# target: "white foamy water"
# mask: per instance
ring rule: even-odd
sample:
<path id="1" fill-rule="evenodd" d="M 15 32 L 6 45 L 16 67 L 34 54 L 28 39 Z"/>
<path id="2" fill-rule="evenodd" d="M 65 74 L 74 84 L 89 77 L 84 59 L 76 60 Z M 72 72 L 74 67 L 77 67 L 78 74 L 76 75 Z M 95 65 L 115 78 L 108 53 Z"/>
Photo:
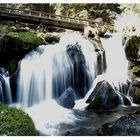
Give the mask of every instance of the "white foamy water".
<path id="1" fill-rule="evenodd" d="M 60 131 L 59 127 L 61 123 L 70 124 L 75 123 L 73 122 L 77 120 L 77 118 L 73 115 L 72 110 L 64 108 L 58 105 L 55 100 L 48 100 L 44 101 L 39 104 L 37 104 L 29 108 L 25 109 L 25 111 L 30 115 L 34 122 L 37 130 L 39 130 L 40 133 L 46 135 L 60 135 L 61 129 Z"/>

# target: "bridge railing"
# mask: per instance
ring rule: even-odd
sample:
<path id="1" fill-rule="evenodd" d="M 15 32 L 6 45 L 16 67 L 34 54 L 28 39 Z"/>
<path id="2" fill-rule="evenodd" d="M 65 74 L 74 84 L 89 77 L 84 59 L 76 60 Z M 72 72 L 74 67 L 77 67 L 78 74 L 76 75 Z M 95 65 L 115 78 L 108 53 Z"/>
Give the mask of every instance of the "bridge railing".
<path id="1" fill-rule="evenodd" d="M 101 25 L 108 25 L 110 24 L 106 23 L 97 22 L 93 20 L 86 19 L 76 18 L 64 16 L 52 14 L 53 13 L 48 13 L 36 11 L 30 10 L 20 9 L 5 7 L 0 6 L 0 11 L 8 13 L 18 14 L 21 15 L 38 17 L 46 19 L 59 20 L 67 22 L 71 22 L 73 23 L 87 25 L 91 25 L 89 26 L 93 25 L 95 26 L 96 24 Z"/>

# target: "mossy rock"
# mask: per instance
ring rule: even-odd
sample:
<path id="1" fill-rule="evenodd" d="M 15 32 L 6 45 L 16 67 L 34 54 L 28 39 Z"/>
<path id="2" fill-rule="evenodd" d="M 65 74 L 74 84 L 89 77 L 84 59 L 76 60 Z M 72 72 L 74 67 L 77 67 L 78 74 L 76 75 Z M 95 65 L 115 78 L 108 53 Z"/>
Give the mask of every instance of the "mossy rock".
<path id="1" fill-rule="evenodd" d="M 140 56 L 139 52 L 140 48 L 140 37 L 138 36 L 131 36 L 130 39 L 128 39 L 127 43 L 126 41 L 125 51 L 127 59 L 131 61 L 139 61 Z"/>
<path id="2" fill-rule="evenodd" d="M 135 65 L 134 67 L 133 65 L 132 73 L 136 75 L 138 77 L 140 77 L 140 65 Z"/>
<path id="3" fill-rule="evenodd" d="M 86 108 L 91 109 L 97 110 L 100 109 L 111 109 L 117 107 L 119 104 L 119 99 L 118 95 L 114 89 L 107 81 L 103 80 L 104 81 L 101 81 L 97 84 L 95 88 L 89 97 L 86 102 L 89 103 L 88 107 Z"/>
<path id="4" fill-rule="evenodd" d="M 37 37 L 38 36 L 34 33 L 29 31 L 21 31 L 17 32 L 11 32 L 8 34 L 7 35 L 7 36 L 12 38 L 15 39 L 19 40 L 26 44 L 33 45 L 37 46 L 41 44 L 42 42 L 41 38 Z"/>
<path id="5" fill-rule="evenodd" d="M 60 37 L 58 36 L 53 35 L 49 34 L 45 34 L 44 37 L 45 41 L 49 44 L 54 44 L 59 42 L 60 41 Z"/>
<path id="6" fill-rule="evenodd" d="M 11 31 L 13 32 L 9 32 L 5 34 L 0 38 L 0 60 L 4 60 L 5 61 L 1 61 L 0 64 L 1 67 L 10 68 L 10 72 L 11 71 L 15 70 L 17 66 L 19 60 L 21 60 L 24 56 L 26 54 L 36 48 L 40 45 L 43 44 L 43 40 L 37 36 L 37 34 L 33 32 L 29 31 L 21 31 L 15 32 Z M 12 67 L 12 70 L 11 69 Z"/>
<path id="7" fill-rule="evenodd" d="M 134 86 L 133 86 L 130 91 L 129 93 L 132 98 L 133 98 L 133 102 L 139 104 L 140 104 L 140 87 Z"/>
<path id="8" fill-rule="evenodd" d="M 22 50 L 26 50 L 35 48 L 43 43 L 42 39 L 38 37 L 37 37 L 36 33 L 35 33 L 28 31 L 20 31 L 18 32 L 10 32 L 5 35 L 1 38 L 0 39 L 0 51 L 3 52 L 1 51 L 6 52 L 12 50 L 17 51 Z"/>
<path id="9" fill-rule="evenodd" d="M 129 70 L 133 69 L 133 68 L 136 64 L 134 62 L 130 61 L 128 61 L 128 68 Z"/>
<path id="10" fill-rule="evenodd" d="M 18 109 L 11 107 L 7 107 L 9 106 L 0 103 L 0 135 L 15 136 L 36 136 L 37 134 L 34 124 L 31 118 L 24 112 Z"/>

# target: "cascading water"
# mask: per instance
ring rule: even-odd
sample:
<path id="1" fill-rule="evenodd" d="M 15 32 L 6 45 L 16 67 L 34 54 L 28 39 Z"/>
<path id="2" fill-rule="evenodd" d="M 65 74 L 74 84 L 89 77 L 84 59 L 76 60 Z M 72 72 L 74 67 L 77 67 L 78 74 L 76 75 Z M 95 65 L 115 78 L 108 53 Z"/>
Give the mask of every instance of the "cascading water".
<path id="1" fill-rule="evenodd" d="M 0 101 L 6 103 L 11 104 L 12 102 L 11 87 L 10 89 L 9 75 L 8 71 L 5 71 L 5 70 L 1 68 L 0 71 Z"/>
<path id="2" fill-rule="evenodd" d="M 59 135 L 59 126 L 63 122 L 68 123 L 72 123 L 76 119 L 71 110 L 62 107 L 57 104 L 55 100 L 67 89 L 71 86 L 76 92 L 75 98 L 79 98 L 80 91 L 83 97 L 91 87 L 93 81 L 96 76 L 96 66 L 97 62 L 96 61 L 97 57 L 96 54 L 95 49 L 91 42 L 84 38 L 80 35 L 76 33 L 70 33 L 62 36 L 59 44 L 51 45 L 44 45 L 40 46 L 35 50 L 26 55 L 22 61 L 21 59 L 20 68 L 18 81 L 17 96 L 17 101 L 29 114 L 35 122 L 37 130 L 38 130 L 42 133 L 46 133 L 50 135 Z"/>
<path id="3" fill-rule="evenodd" d="M 50 99 L 54 97 L 58 97 L 69 87 L 73 87 L 74 89 L 77 82 L 78 84 L 77 79 L 75 79 L 75 75 L 76 71 L 79 74 L 80 69 L 79 65 L 81 65 L 86 61 L 85 64 L 86 65 L 85 70 L 83 68 L 82 74 L 83 78 L 81 82 L 86 83 L 88 83 L 83 86 L 88 87 L 88 88 L 84 90 L 85 94 L 89 89 L 95 76 L 96 55 L 94 51 L 94 47 L 90 42 L 83 38 L 79 35 L 73 34 L 69 35 L 65 35 L 63 38 L 62 36 L 60 43 L 53 46 L 54 45 L 46 46 L 41 46 L 37 49 L 26 55 L 24 59 L 21 61 L 20 68 L 18 83 L 18 91 L 17 89 L 18 96 L 17 101 L 26 107 L 31 106 L 47 99 Z M 75 45 L 77 43 L 82 46 L 81 47 L 81 52 L 84 55 L 80 54 L 79 56 L 80 51 L 77 51 L 78 48 L 72 52 L 69 53 L 67 49 L 69 44 L 71 44 Z M 79 53 L 75 57 L 74 51 Z M 84 74 L 87 74 L 87 79 L 85 79 Z M 86 58 L 81 58 L 81 56 L 84 57 Z M 83 80 L 87 80 L 86 82 Z M 81 64 L 78 63 L 81 62 Z M 73 47 L 75 46 L 70 46 Z"/>

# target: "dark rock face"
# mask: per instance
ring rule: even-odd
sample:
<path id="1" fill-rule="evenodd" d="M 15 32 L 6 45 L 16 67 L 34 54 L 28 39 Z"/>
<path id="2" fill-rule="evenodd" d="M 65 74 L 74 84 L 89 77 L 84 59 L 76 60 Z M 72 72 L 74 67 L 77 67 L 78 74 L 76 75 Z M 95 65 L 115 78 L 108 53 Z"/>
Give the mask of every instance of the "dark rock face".
<path id="1" fill-rule="evenodd" d="M 140 120 L 138 115 L 126 115 L 128 116 L 123 116 L 116 121 L 108 123 L 103 124 L 97 131 L 97 135 L 102 136 L 139 136 L 140 134 Z"/>
<path id="2" fill-rule="evenodd" d="M 1 61 L 0 66 L 3 66 L 9 69 L 11 73 L 15 71 L 17 67 L 18 63 L 18 61 L 24 57 L 24 55 L 37 47 L 41 44 L 43 43 L 41 39 L 37 37 L 34 33 L 27 31 L 21 32 L 10 32 L 4 35 L 0 38 L 0 59 L 5 61 Z"/>
<path id="3" fill-rule="evenodd" d="M 86 64 L 84 56 L 81 50 L 81 47 L 78 43 L 74 45 L 68 45 L 67 48 L 67 53 L 73 65 L 74 71 L 74 85 L 73 89 L 75 90 L 77 96 L 81 98 L 84 97 L 88 89 L 89 89 L 90 83 L 89 78 L 90 80 L 88 73 L 88 67 L 87 69 Z"/>
<path id="4" fill-rule="evenodd" d="M 75 93 L 73 89 L 71 88 L 69 88 L 65 90 L 62 94 L 57 100 L 57 103 L 62 106 L 66 108 L 71 109 L 74 107 L 75 103 Z"/>
<path id="5" fill-rule="evenodd" d="M 106 81 L 102 81 L 100 82 L 96 85 L 96 86 L 94 90 L 89 97 L 86 102 L 89 103 L 88 107 L 86 108 L 91 109 L 96 109 L 94 110 L 103 109 L 111 109 L 118 106 L 120 102 L 119 99 L 119 98 L 116 92 L 110 84 Z"/>
<path id="6" fill-rule="evenodd" d="M 140 56 L 139 52 L 140 48 L 140 37 L 136 36 L 132 36 L 130 37 L 129 38 L 127 42 L 126 41 L 125 50 L 127 59 L 131 61 L 139 61 Z"/>
<path id="7" fill-rule="evenodd" d="M 89 40 L 93 45 L 95 49 L 95 51 L 97 55 L 97 74 L 96 72 L 97 75 L 101 74 L 106 71 L 107 66 L 106 62 L 106 58 L 105 51 L 103 47 L 99 36 L 94 37 L 96 38 L 89 38 Z"/>
<path id="8" fill-rule="evenodd" d="M 106 62 L 105 51 L 101 51 L 97 52 L 97 75 L 99 75 L 106 71 L 107 66 Z"/>
<path id="9" fill-rule="evenodd" d="M 133 98 L 133 102 L 139 104 L 140 104 L 140 87 L 135 86 L 131 86 L 133 87 L 130 89 L 129 95 Z"/>
<path id="10" fill-rule="evenodd" d="M 134 103 L 138 103 L 139 105 L 140 101 L 140 79 L 139 81 L 140 73 L 140 52 L 139 54 L 140 50 L 140 37 L 136 35 L 134 36 L 125 36 L 124 41 L 125 39 L 125 50 L 126 56 L 129 61 L 129 75 L 132 81 L 132 84 L 129 94 L 131 96 Z"/>

